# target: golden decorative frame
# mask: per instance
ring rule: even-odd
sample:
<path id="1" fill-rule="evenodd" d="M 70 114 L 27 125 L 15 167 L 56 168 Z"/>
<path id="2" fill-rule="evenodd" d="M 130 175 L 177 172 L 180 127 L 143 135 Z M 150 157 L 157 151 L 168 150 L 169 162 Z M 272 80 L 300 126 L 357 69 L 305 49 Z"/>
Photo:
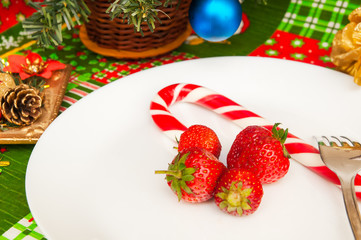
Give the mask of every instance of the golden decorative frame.
<path id="1" fill-rule="evenodd" d="M 65 93 L 72 69 L 71 65 L 67 65 L 65 69 L 54 71 L 50 79 L 46 80 L 46 84 L 50 86 L 43 90 L 45 95 L 42 109 L 43 113 L 34 123 L 28 126 L 18 127 L 10 127 L 4 131 L 0 131 L 0 144 L 35 144 L 45 130 L 50 124 L 58 115 L 61 104 Z"/>

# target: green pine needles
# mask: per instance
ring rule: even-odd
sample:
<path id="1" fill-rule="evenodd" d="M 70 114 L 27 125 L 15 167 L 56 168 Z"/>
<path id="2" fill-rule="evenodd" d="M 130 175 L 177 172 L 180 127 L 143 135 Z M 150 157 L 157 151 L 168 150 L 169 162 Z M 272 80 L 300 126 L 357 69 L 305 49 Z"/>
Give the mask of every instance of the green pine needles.
<path id="1" fill-rule="evenodd" d="M 23 22 L 23 28 L 32 35 L 30 36 L 37 41 L 39 46 L 56 46 L 62 44 L 62 27 L 64 23 L 70 31 L 76 23 L 81 25 L 81 18 L 86 22 L 90 12 L 84 0 L 45 0 L 42 2 L 35 2 L 29 1 L 29 5 L 37 10 L 37 12 Z M 128 24 L 134 24 L 135 31 L 142 32 L 141 24 L 146 23 L 151 31 L 154 31 L 156 22 L 161 22 L 157 15 L 162 11 L 156 8 L 160 6 L 167 6 L 170 0 L 167 0 L 163 3 L 157 0 L 114 0 L 106 11 L 109 15 L 111 19 L 122 16 L 121 17 L 127 20 Z M 179 5 L 181 0 L 177 1 Z"/>
<path id="2" fill-rule="evenodd" d="M 107 12 L 110 16 L 112 20 L 113 19 L 122 15 L 123 19 L 127 19 L 128 24 L 133 24 L 137 32 L 142 32 L 141 25 L 143 23 L 147 23 L 147 24 L 152 33 L 155 28 L 155 22 L 162 22 L 157 16 L 160 11 L 157 7 L 162 6 L 167 7 L 170 1 L 170 0 L 165 1 L 163 5 L 159 0 L 115 0 L 107 10 Z M 178 0 L 178 5 L 180 4 L 181 0 Z"/>
<path id="3" fill-rule="evenodd" d="M 90 13 L 90 11 L 86 5 L 83 0 L 46 0 L 42 2 L 35 2 L 29 1 L 29 5 L 37 10 L 32 16 L 26 19 L 23 23 L 23 27 L 27 32 L 31 33 L 32 38 L 36 40 L 40 46 L 59 45 L 62 41 L 62 25 L 65 23 L 69 30 L 74 27 L 73 17 L 77 23 L 77 24 L 81 24 L 80 20 L 79 15 L 85 19 L 86 19 Z"/>

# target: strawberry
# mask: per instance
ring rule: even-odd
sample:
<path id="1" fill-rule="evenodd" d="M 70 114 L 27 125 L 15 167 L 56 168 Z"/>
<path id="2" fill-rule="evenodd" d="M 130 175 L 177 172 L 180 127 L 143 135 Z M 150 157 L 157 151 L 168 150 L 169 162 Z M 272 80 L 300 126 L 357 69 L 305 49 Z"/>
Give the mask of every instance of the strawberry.
<path id="1" fill-rule="evenodd" d="M 211 152 L 217 159 L 220 155 L 221 149 L 221 144 L 215 132 L 211 129 L 205 126 L 201 125 L 192 125 L 185 131 L 181 134 L 180 139 L 178 145 L 178 150 L 179 152 L 185 149 L 192 147 L 198 147 L 203 148 Z"/>
<path id="2" fill-rule="evenodd" d="M 251 171 L 254 175 L 260 179 L 261 183 L 271 183 L 276 181 L 283 177 L 288 172 L 289 166 L 289 155 L 284 147 L 284 143 L 287 137 L 288 130 L 281 129 L 277 130 L 278 123 L 273 126 L 272 132 L 260 126 L 249 126 L 238 134 L 227 156 L 227 164 L 228 168 L 242 168 Z"/>
<path id="3" fill-rule="evenodd" d="M 225 165 L 218 160 L 215 156 L 205 149 L 194 147 L 193 148 L 185 149 L 178 153 L 166 171 L 156 171 L 155 174 L 166 174 L 166 179 L 168 184 L 177 196 L 179 201 L 182 199 L 188 202 L 201 202 L 206 201 L 213 197 L 214 192 L 218 179 L 226 169 Z"/>
<path id="4" fill-rule="evenodd" d="M 240 163 L 239 159 L 241 154 L 242 153 L 248 148 L 248 144 L 258 140 L 261 137 L 268 136 L 272 136 L 272 133 L 267 129 L 263 127 L 255 125 L 252 125 L 247 127 L 238 134 L 235 139 L 233 143 L 227 156 L 227 164 L 228 168 L 236 168 L 241 166 Z"/>
<path id="5" fill-rule="evenodd" d="M 261 202 L 263 195 L 263 188 L 258 178 L 257 178 L 250 172 L 246 170 L 238 168 L 234 168 L 226 171 L 219 180 L 218 184 L 215 191 L 215 202 L 220 209 L 232 215 L 237 216 L 249 215 L 255 212 L 259 206 Z"/>

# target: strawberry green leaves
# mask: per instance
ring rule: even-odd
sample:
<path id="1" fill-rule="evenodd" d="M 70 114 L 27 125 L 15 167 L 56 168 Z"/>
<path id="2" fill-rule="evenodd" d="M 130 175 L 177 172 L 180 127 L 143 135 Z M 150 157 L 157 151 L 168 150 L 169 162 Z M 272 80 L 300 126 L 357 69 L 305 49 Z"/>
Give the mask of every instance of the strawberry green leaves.
<path id="1" fill-rule="evenodd" d="M 248 215 L 254 213 L 260 205 L 261 200 L 263 196 L 263 188 L 259 179 L 255 175 L 248 171 L 240 168 L 231 169 L 226 171 L 220 179 L 216 189 L 215 196 L 215 201 L 218 207 L 225 212 L 231 215 L 238 216 Z"/>
<path id="2" fill-rule="evenodd" d="M 169 164 L 168 170 L 166 171 L 155 171 L 156 174 L 166 174 L 166 178 L 167 182 L 171 182 L 171 189 L 175 192 L 177 193 L 178 199 L 180 201 L 182 197 L 182 190 L 189 194 L 193 194 L 192 190 L 187 186 L 186 182 L 191 181 L 195 178 L 192 174 L 195 173 L 196 169 L 194 168 L 187 168 L 185 164 L 185 162 L 190 153 L 187 153 L 181 156 L 180 152 L 175 158 L 173 162 L 174 163 Z"/>
<path id="3" fill-rule="evenodd" d="M 224 187 L 221 187 L 222 191 L 222 192 L 217 193 L 217 197 L 221 198 L 223 201 L 219 202 L 219 207 L 222 209 L 228 208 L 226 210 L 229 212 L 237 211 L 238 216 L 242 216 L 243 214 L 243 210 L 248 210 L 252 209 L 250 205 L 251 202 L 248 198 L 251 194 L 253 190 L 252 188 L 247 188 L 243 189 L 243 185 L 241 181 L 234 181 L 233 183 L 232 181 L 230 188 L 228 189 Z"/>
<path id="4" fill-rule="evenodd" d="M 287 150 L 286 149 L 284 144 L 287 138 L 288 134 L 288 129 L 285 130 L 281 128 L 279 128 L 277 127 L 281 124 L 279 123 L 275 123 L 272 129 L 272 131 L 273 137 L 280 141 L 281 145 L 282 145 L 283 151 L 285 157 L 289 158 L 291 157 Z"/>
<path id="5" fill-rule="evenodd" d="M 203 202 L 212 198 L 219 178 L 225 170 L 227 168 L 211 153 L 203 148 L 193 147 L 179 152 L 169 165 L 168 170 L 160 171 L 155 171 L 156 174 L 166 174 L 167 183 L 177 196 L 179 201 L 182 200 L 189 202 Z"/>
<path id="6" fill-rule="evenodd" d="M 279 123 L 275 123 L 272 129 L 272 131 L 273 137 L 274 137 L 282 143 L 280 144 L 284 144 L 285 141 L 287 137 L 288 133 L 288 129 L 285 130 L 281 128 L 279 128 L 277 127 L 281 124 Z"/>

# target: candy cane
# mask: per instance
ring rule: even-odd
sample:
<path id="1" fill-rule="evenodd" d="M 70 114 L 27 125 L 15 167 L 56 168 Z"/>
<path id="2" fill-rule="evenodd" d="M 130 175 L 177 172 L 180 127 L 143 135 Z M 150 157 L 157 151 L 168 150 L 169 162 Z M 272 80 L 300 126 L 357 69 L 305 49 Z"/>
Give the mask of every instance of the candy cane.
<path id="1" fill-rule="evenodd" d="M 204 87 L 193 84 L 174 84 L 161 89 L 151 103 L 150 108 L 151 115 L 156 125 L 169 137 L 173 140 L 178 139 L 182 132 L 188 128 L 175 118 L 169 110 L 170 106 L 178 102 L 186 102 L 195 104 L 209 109 L 230 120 L 242 128 L 252 125 L 259 125 L 269 129 L 273 127 L 272 123 L 247 109 L 226 97 Z M 336 175 L 323 164 L 318 150 L 301 139 L 289 133 L 285 145 L 286 149 L 291 154 L 291 159 L 295 160 L 316 173 L 339 186 L 339 180 Z M 361 177 L 357 174 L 355 181 L 356 196 L 361 199 Z"/>

